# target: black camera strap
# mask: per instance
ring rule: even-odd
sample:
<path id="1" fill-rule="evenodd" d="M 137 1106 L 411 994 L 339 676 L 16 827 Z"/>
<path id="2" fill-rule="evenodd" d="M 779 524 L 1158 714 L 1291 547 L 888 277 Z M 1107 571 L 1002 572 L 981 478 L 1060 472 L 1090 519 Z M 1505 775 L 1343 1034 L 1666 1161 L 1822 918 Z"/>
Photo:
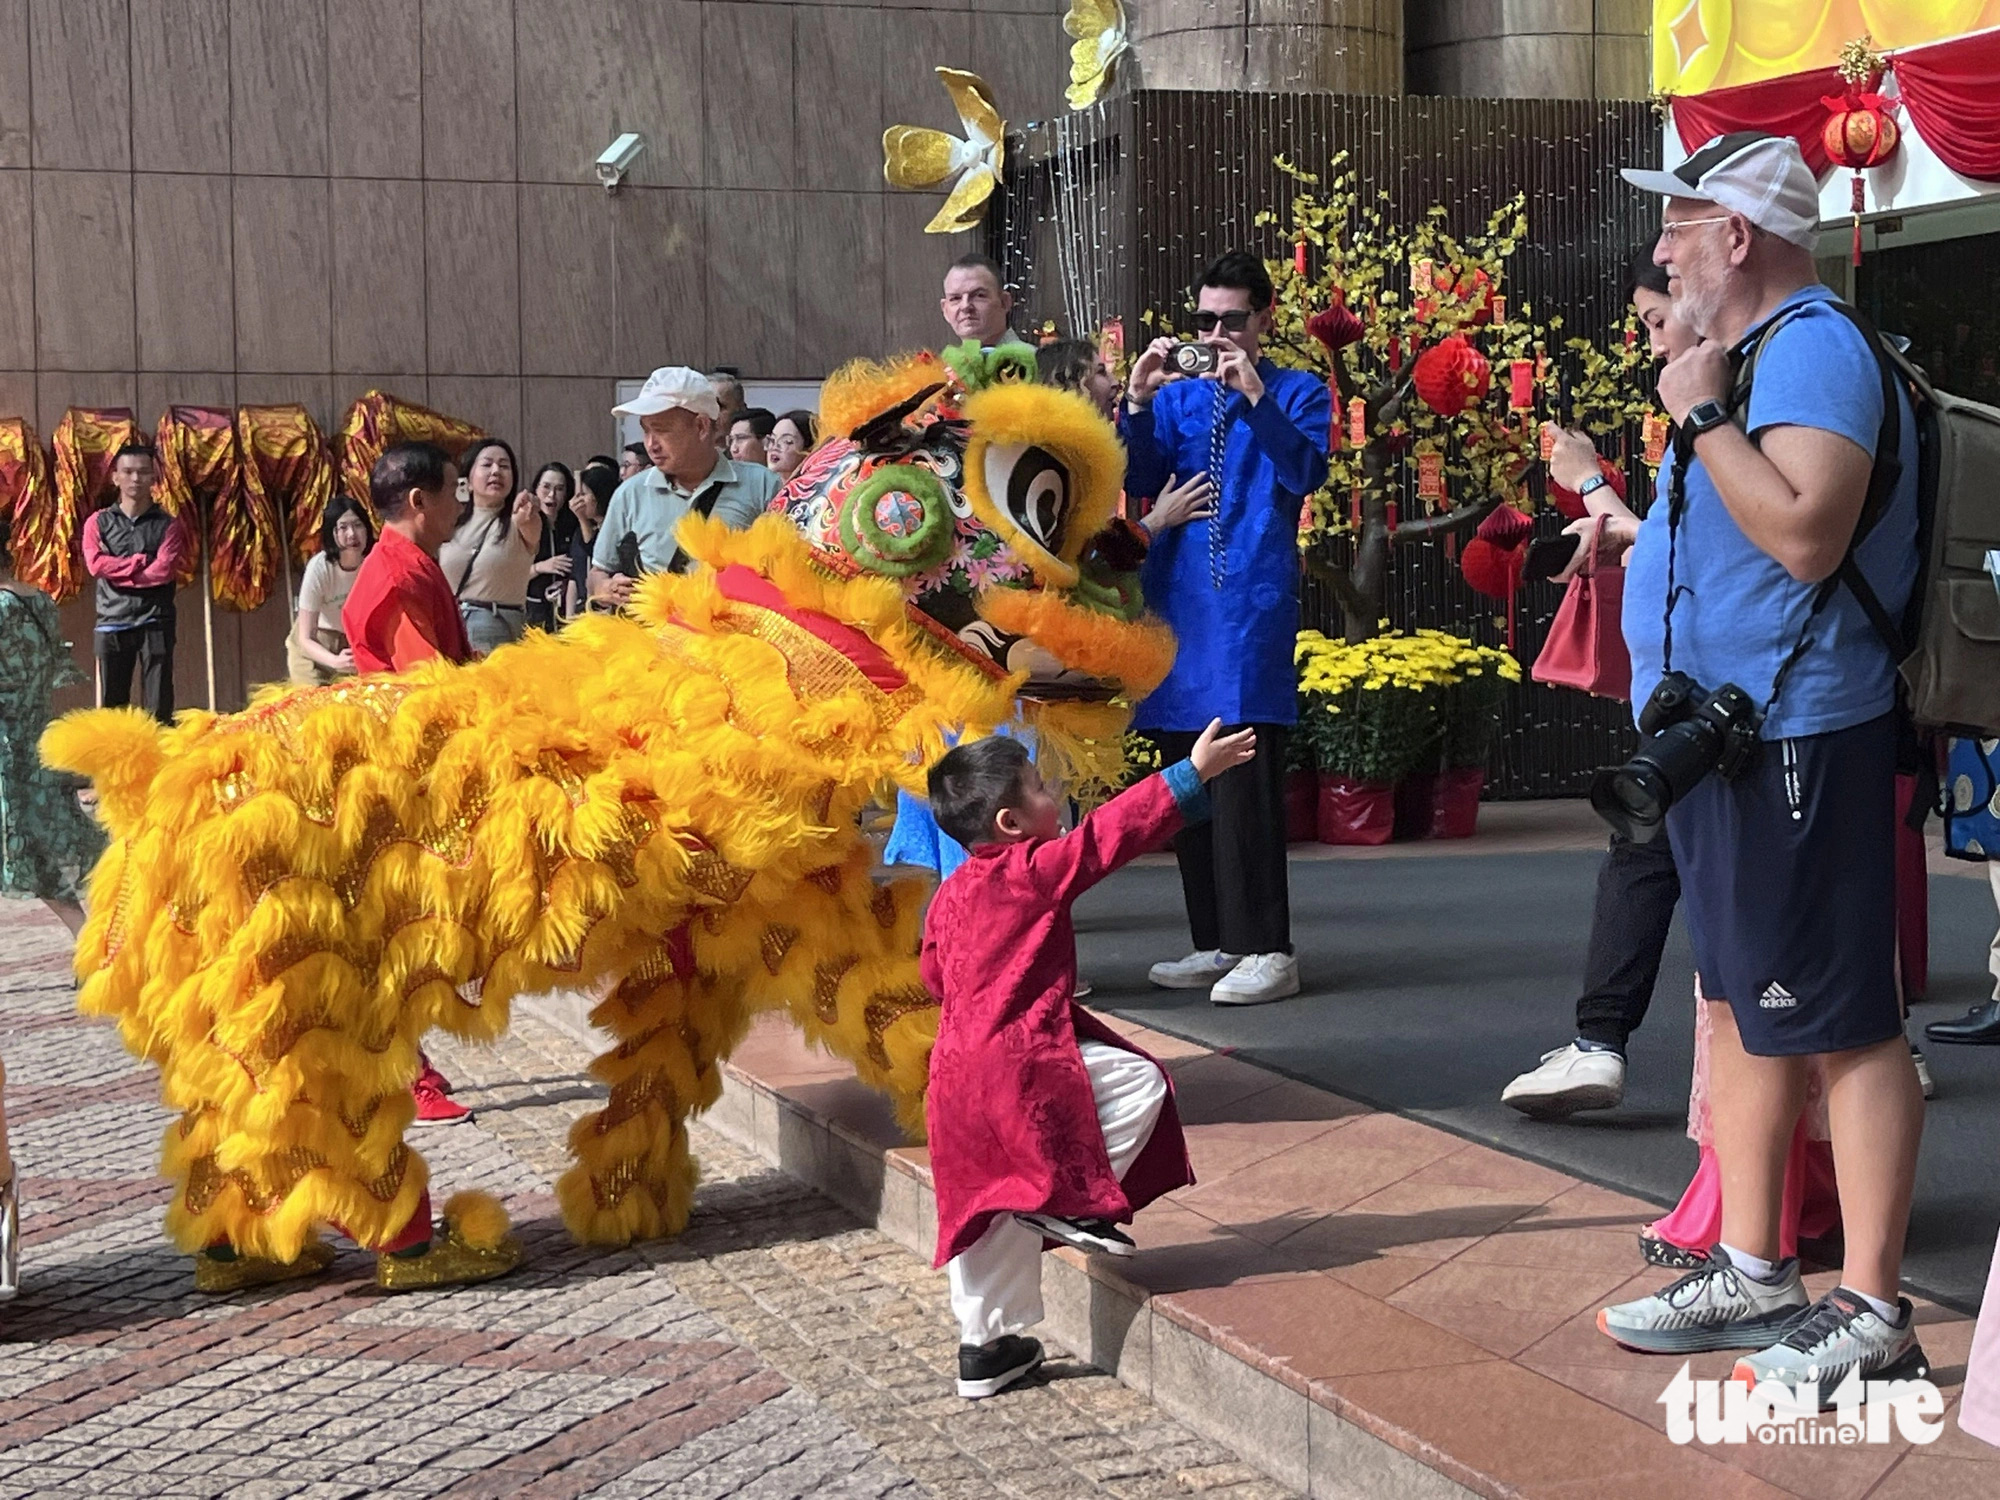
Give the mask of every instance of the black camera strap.
<path id="1" fill-rule="evenodd" d="M 1900 477 L 1901 413 L 1893 375 L 1876 330 L 1857 310 L 1838 299 L 1821 299 L 1848 319 L 1862 335 L 1876 361 L 1882 389 L 1883 411 L 1865 502 L 1838 568 L 1816 588 L 1796 642 L 1780 664 L 1760 717 L 1769 718 L 1792 671 L 1814 644 L 1814 623 L 1843 585 L 1847 586 L 1897 663 L 1905 656 L 1902 631 L 1894 624 L 1857 563 L 1856 551 L 1884 514 Z M 1664 618 L 1663 660 L 1665 671 L 1672 672 L 1672 616 L 1679 592 L 1676 581 L 1677 528 L 1686 508 L 1685 476 L 1693 455 L 1694 436 L 1685 423 L 1676 425 L 1673 444 L 1674 468 L 1669 484 L 1669 544 L 1667 597 Z M 1773 321 L 1730 351 L 1736 373 L 1726 407 L 1732 420 L 1747 430 L 1748 401 L 1756 367 L 1771 339 L 1801 308 Z"/>

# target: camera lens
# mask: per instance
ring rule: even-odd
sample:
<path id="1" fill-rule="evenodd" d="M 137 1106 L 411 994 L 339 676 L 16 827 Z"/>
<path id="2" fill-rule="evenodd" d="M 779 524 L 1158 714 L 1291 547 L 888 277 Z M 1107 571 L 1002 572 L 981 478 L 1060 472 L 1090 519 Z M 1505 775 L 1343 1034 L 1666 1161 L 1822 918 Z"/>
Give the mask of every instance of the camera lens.
<path id="1" fill-rule="evenodd" d="M 1637 759 L 1624 766 L 1599 770 L 1593 779 L 1589 796 L 1594 810 L 1619 834 L 1634 843 L 1649 843 L 1664 825 L 1665 816 L 1672 799 L 1672 790 L 1653 767 Z"/>

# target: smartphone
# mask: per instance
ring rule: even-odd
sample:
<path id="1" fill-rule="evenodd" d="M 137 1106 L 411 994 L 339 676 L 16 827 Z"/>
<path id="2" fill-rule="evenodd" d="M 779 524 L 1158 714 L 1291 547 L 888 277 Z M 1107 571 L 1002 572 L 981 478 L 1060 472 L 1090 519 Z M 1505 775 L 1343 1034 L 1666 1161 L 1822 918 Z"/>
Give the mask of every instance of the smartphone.
<path id="1" fill-rule="evenodd" d="M 1541 581 L 1551 579 L 1569 566 L 1582 543 L 1582 536 L 1565 532 L 1553 536 L 1536 540 L 1529 544 L 1523 567 L 1524 581 Z"/>

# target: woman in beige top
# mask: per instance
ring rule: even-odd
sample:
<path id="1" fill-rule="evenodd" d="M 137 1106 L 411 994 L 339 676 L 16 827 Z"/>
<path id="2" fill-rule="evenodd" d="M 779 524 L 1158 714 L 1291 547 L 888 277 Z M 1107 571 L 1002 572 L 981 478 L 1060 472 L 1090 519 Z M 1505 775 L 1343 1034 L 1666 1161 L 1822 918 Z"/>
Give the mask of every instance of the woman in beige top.
<path id="1" fill-rule="evenodd" d="M 457 596 L 473 650 L 479 657 L 520 638 L 524 631 L 526 594 L 545 523 L 531 492 L 516 492 L 518 468 L 512 448 L 500 438 L 480 438 L 466 449 L 459 463 L 471 500 L 452 539 L 440 551 L 438 563 Z"/>
<path id="2" fill-rule="evenodd" d="M 366 513 L 353 499 L 337 495 L 328 505 L 321 524 L 321 550 L 308 561 L 300 585 L 294 629 L 286 644 L 290 681 L 300 685 L 324 685 L 336 677 L 353 674 L 355 667 L 342 624 L 341 611 L 360 565 L 375 538 Z"/>

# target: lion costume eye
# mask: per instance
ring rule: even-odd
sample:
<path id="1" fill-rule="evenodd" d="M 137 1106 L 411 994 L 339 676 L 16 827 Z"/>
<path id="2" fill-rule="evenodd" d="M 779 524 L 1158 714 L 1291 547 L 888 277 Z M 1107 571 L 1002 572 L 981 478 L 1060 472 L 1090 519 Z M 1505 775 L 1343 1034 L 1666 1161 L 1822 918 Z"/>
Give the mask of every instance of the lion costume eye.
<path id="1" fill-rule="evenodd" d="M 1102 529 L 1116 507 L 1125 458 L 1114 431 L 1083 396 L 1031 382 L 993 384 L 966 397 L 962 411 L 969 427 L 963 478 L 964 492 L 975 516 L 997 535 L 1045 588 L 1072 589 L 1077 585 L 1080 543 Z"/>
<path id="2" fill-rule="evenodd" d="M 1068 516 L 1070 480 L 1068 469 L 1058 458 L 1037 445 L 990 444 L 983 459 L 988 492 L 998 500 L 1009 519 L 1051 555 L 1061 555 Z"/>

